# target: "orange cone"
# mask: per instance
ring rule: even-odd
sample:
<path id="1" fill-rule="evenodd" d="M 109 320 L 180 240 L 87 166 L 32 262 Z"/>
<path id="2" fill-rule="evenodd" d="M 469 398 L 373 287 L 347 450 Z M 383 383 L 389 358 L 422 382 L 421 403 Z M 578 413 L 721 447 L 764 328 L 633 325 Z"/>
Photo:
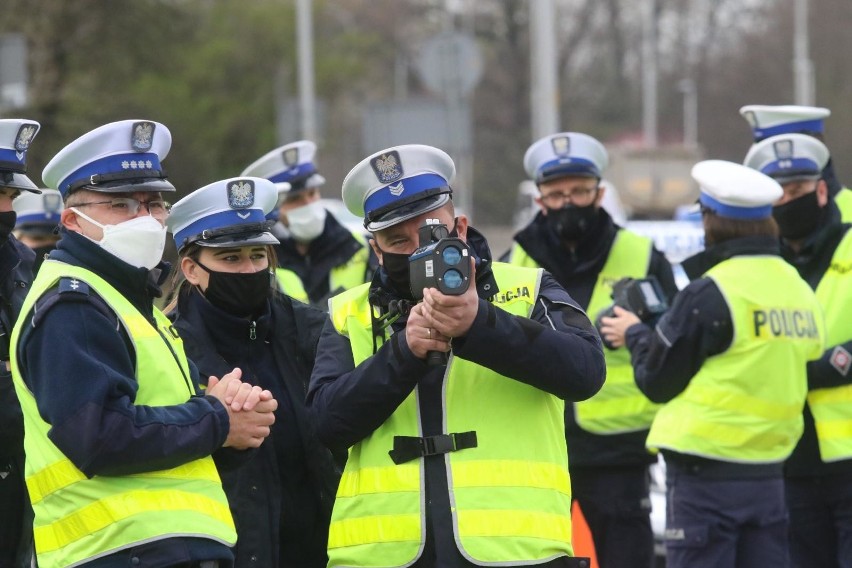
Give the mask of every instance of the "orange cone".
<path id="1" fill-rule="evenodd" d="M 594 544 L 590 530 L 583 515 L 578 502 L 574 501 L 572 508 L 572 541 L 575 556 L 582 557 L 589 557 L 591 560 L 591 568 L 598 568 Z"/>

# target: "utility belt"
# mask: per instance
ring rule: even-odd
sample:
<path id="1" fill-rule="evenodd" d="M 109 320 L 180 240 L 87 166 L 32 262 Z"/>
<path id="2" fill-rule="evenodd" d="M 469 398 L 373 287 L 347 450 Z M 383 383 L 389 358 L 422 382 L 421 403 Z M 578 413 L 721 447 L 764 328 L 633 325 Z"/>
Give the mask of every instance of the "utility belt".
<path id="1" fill-rule="evenodd" d="M 707 479 L 755 479 L 781 477 L 783 473 L 783 462 L 773 463 L 740 463 L 724 461 L 673 452 L 661 449 L 665 460 L 667 469 L 667 475 L 676 474 L 689 475 Z"/>

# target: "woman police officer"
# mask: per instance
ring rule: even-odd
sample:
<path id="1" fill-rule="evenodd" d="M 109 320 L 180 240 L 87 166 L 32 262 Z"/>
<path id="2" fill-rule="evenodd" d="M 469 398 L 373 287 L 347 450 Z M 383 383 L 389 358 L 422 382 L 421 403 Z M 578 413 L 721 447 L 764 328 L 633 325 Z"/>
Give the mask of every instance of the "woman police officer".
<path id="1" fill-rule="evenodd" d="M 271 270 L 276 266 L 273 247 L 277 243 L 264 216 L 276 205 L 277 192 L 271 181 L 246 177 L 221 180 L 197 190 L 174 204 L 167 225 L 174 236 L 179 255 L 181 281 L 172 314 L 174 324 L 183 339 L 188 356 L 196 363 L 203 379 L 239 366 L 245 378 L 273 392 L 280 405 L 270 437 L 251 460 L 239 467 L 217 461 L 237 529 L 236 566 L 326 566 L 327 528 L 337 479 L 330 454 L 316 439 L 308 423 L 304 399 L 324 314 L 275 290 Z"/>

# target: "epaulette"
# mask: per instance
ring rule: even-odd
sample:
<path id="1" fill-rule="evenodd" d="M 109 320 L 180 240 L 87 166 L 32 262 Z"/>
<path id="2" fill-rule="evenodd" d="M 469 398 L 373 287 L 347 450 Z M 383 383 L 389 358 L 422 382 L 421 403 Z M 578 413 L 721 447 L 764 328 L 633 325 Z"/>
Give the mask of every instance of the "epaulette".
<path id="1" fill-rule="evenodd" d="M 72 277 L 64 277 L 59 280 L 59 283 L 57 289 L 59 294 L 72 293 L 82 294 L 88 296 L 90 292 L 89 284 Z"/>
<path id="2" fill-rule="evenodd" d="M 62 301 L 83 301 L 91 304 L 110 320 L 114 320 L 118 326 L 118 317 L 102 298 L 92 291 L 88 284 L 73 277 L 63 277 L 59 281 L 57 286 L 47 291 L 37 300 L 32 312 L 31 324 L 34 328 L 53 306 Z"/>

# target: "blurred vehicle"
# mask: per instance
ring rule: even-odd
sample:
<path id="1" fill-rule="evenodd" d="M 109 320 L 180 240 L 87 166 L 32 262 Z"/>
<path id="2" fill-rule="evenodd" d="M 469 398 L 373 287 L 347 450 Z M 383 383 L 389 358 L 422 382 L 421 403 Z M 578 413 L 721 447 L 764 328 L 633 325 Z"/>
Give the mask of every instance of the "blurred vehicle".
<path id="1" fill-rule="evenodd" d="M 652 239 L 656 248 L 665 254 L 672 266 L 676 283 L 681 290 L 690 282 L 680 263 L 685 259 L 703 250 L 704 246 L 704 231 L 699 217 L 699 221 L 689 220 L 628 221 L 625 226 L 629 230 Z"/>
<path id="2" fill-rule="evenodd" d="M 658 459 L 657 463 L 650 466 L 650 497 L 652 510 L 651 513 L 651 523 L 654 536 L 655 568 L 665 568 L 665 560 L 666 552 L 664 539 L 666 519 L 666 474 L 665 463 L 661 455 L 658 454 Z"/>

